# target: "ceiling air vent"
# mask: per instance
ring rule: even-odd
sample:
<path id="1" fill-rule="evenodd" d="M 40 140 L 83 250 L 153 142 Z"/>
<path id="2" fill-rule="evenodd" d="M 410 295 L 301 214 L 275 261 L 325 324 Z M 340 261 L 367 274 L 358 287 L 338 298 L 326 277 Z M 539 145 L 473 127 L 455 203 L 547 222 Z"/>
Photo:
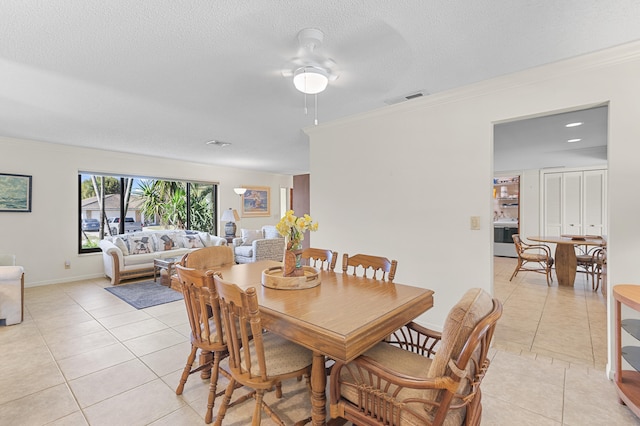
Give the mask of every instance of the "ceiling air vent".
<path id="1" fill-rule="evenodd" d="M 403 102 L 417 98 L 427 95 L 429 94 L 423 90 L 419 90 L 421 91 L 413 92 L 409 94 L 402 95 L 398 97 L 385 100 L 384 102 L 389 105 L 391 105 Z"/>

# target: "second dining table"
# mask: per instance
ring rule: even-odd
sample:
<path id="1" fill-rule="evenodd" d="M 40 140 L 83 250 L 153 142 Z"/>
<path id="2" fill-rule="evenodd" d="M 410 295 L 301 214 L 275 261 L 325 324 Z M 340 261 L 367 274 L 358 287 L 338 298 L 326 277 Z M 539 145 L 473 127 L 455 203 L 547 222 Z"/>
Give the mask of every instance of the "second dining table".
<path id="1" fill-rule="evenodd" d="M 311 389 L 312 425 L 322 425 L 326 424 L 326 385 L 325 356 L 344 362 L 351 361 L 399 328 L 433 307 L 433 291 L 424 288 L 329 271 L 320 270 L 320 286 L 300 290 L 281 290 L 261 286 L 262 271 L 282 264 L 274 261 L 259 261 L 254 263 L 225 266 L 219 269 L 225 281 L 233 282 L 244 290 L 250 287 L 256 288 L 264 328 L 312 350 L 313 356 L 311 379 Z"/>
<path id="2" fill-rule="evenodd" d="M 585 235 L 575 235 L 573 236 L 532 236 L 526 237 L 531 241 L 551 243 L 556 244 L 556 247 L 554 259 L 558 284 L 564 286 L 573 286 L 577 270 L 577 259 L 575 251 L 575 246 L 579 245 L 590 246 L 606 246 L 606 241 L 602 237 Z"/>

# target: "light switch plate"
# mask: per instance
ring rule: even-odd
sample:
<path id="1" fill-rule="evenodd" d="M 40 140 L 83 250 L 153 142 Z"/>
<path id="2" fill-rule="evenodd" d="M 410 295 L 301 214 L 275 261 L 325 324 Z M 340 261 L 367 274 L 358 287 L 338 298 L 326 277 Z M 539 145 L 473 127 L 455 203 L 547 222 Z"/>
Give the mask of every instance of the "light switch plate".
<path id="1" fill-rule="evenodd" d="M 480 217 L 478 216 L 471 216 L 470 219 L 470 229 L 473 230 L 480 230 Z"/>

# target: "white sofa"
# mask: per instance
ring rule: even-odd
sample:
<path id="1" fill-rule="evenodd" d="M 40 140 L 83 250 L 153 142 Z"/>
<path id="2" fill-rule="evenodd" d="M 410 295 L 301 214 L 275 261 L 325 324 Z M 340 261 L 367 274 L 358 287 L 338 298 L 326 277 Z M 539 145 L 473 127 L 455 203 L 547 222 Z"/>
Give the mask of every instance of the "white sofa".
<path id="1" fill-rule="evenodd" d="M 179 258 L 186 253 L 199 248 L 213 246 L 227 245 L 226 239 L 204 232 L 177 230 L 156 230 L 127 233 L 108 237 L 100 241 L 99 245 L 102 250 L 105 275 L 110 278 L 113 285 L 117 285 L 124 279 L 154 275 L 154 259 Z"/>
<path id="2" fill-rule="evenodd" d="M 258 230 L 241 229 L 241 237 L 233 239 L 232 244 L 236 263 L 251 263 L 260 260 L 267 260 L 282 261 L 285 249 L 285 239 L 278 232 L 275 226 L 267 225 Z"/>

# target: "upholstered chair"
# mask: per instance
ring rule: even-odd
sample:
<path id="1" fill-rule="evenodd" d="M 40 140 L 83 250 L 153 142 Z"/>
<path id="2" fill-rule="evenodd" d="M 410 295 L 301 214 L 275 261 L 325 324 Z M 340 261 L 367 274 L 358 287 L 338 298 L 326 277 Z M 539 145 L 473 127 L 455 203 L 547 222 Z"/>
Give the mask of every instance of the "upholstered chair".
<path id="1" fill-rule="evenodd" d="M 285 239 L 278 232 L 275 226 L 269 225 L 265 225 L 259 230 L 241 229 L 241 237 L 233 239 L 233 247 L 236 263 L 250 263 L 262 260 L 267 260 L 282 261 L 285 249 Z"/>

